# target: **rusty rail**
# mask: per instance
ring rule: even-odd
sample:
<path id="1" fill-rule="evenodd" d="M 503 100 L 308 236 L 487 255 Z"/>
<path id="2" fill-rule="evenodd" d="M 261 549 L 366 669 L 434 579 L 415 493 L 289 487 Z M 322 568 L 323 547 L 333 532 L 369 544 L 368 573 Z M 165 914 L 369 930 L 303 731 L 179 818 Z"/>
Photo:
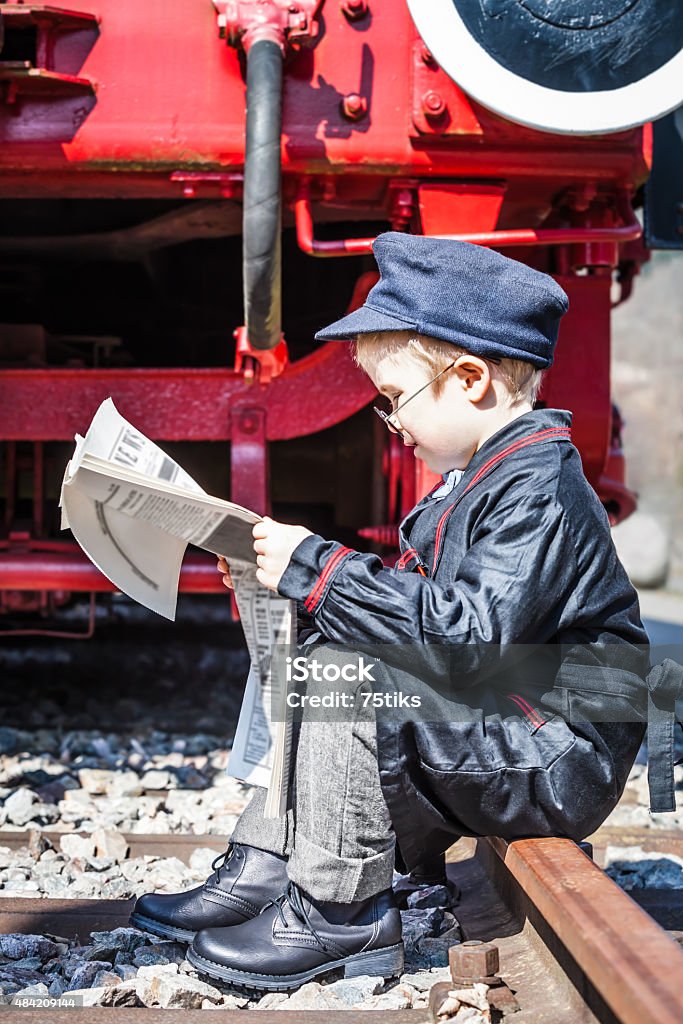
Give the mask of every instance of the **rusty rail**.
<path id="1" fill-rule="evenodd" d="M 544 932 L 560 945 L 559 955 L 570 957 L 585 980 L 621 1024 L 640 1024 L 644 1021 L 655 1021 L 659 1024 L 679 1024 L 683 1019 L 683 951 L 671 937 L 571 841 L 559 839 L 531 839 L 508 843 L 498 839 L 486 840 L 482 852 L 490 871 L 508 893 L 508 898 L 526 915 L 543 939 Z M 558 959 L 557 947 L 552 954 Z"/>

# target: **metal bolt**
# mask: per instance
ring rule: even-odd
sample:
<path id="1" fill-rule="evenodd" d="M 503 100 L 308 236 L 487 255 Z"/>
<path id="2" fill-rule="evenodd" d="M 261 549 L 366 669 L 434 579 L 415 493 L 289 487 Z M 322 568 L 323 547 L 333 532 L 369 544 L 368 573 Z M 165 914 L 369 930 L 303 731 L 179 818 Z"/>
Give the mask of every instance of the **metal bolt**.
<path id="1" fill-rule="evenodd" d="M 436 62 L 431 52 L 427 47 L 423 45 L 421 49 L 420 55 L 422 60 L 427 66 L 432 67 L 436 67 Z"/>
<path id="2" fill-rule="evenodd" d="M 443 117 L 447 110 L 447 106 L 442 96 L 433 89 L 424 94 L 422 101 L 423 108 L 426 116 L 430 118 L 437 119 Z"/>
<path id="3" fill-rule="evenodd" d="M 454 983 L 480 983 L 495 984 L 494 978 L 499 968 L 499 950 L 495 944 L 482 942 L 481 940 L 470 940 L 454 946 L 450 947 L 448 951 L 451 973 Z"/>
<path id="4" fill-rule="evenodd" d="M 367 0 L 343 0 L 341 7 L 342 13 L 351 21 L 359 20 L 365 17 L 369 11 Z"/>
<path id="5" fill-rule="evenodd" d="M 352 93 L 343 97 L 341 105 L 342 115 L 349 120 L 356 121 L 361 119 L 366 115 L 368 107 L 366 98 L 358 94 Z"/>

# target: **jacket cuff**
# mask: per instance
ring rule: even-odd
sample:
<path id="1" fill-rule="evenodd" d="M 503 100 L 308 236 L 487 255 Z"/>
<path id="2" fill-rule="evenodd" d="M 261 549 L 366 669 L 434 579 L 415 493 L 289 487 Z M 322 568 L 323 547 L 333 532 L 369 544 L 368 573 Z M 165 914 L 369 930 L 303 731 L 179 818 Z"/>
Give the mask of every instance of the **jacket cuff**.
<path id="1" fill-rule="evenodd" d="M 318 535 L 314 534 L 305 538 L 293 551 L 286 569 L 278 584 L 277 590 L 279 594 L 297 601 L 310 616 L 314 616 L 321 606 L 337 573 L 347 559 L 356 552 L 336 541 L 328 541 Z"/>

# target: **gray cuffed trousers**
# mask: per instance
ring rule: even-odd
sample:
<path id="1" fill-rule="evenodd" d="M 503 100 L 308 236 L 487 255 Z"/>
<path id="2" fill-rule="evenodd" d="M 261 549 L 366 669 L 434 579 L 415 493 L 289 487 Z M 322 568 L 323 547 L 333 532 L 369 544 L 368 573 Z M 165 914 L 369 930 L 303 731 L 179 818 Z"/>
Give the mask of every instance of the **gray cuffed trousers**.
<path id="1" fill-rule="evenodd" d="M 285 816 L 264 819 L 266 789 L 258 787 L 239 819 L 231 840 L 288 857 L 288 877 L 314 899 L 346 903 L 364 899 L 392 886 L 395 839 L 390 817 L 380 786 L 375 715 L 372 705 L 363 706 L 362 693 L 372 692 L 372 687 L 363 682 L 356 690 L 353 708 L 321 720 L 321 712 L 303 712 L 294 729 L 294 760 L 291 807 Z M 307 682 L 307 692 L 323 694 L 340 689 L 329 682 Z M 323 649 L 315 647 L 316 658 L 323 656 Z"/>

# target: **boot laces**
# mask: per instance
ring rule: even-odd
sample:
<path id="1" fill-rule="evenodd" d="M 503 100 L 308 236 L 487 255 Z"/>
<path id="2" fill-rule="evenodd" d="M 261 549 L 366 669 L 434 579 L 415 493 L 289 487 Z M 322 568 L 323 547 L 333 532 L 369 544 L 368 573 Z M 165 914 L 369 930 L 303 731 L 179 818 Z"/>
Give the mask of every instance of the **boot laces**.
<path id="1" fill-rule="evenodd" d="M 215 874 L 210 879 L 213 884 L 219 884 L 221 880 L 221 871 L 229 872 L 232 866 L 231 861 L 236 848 L 235 844 L 230 843 L 226 850 L 215 858 L 212 862 L 211 866 Z"/>
<path id="2" fill-rule="evenodd" d="M 286 930 L 289 926 L 284 910 L 286 904 L 294 915 L 315 938 L 322 950 L 327 953 L 331 952 L 325 942 L 311 924 L 308 913 L 304 905 L 301 892 L 294 882 L 289 881 L 286 890 L 274 900 L 269 900 L 263 907 L 261 912 L 271 905 L 276 907 L 281 923 Z"/>

